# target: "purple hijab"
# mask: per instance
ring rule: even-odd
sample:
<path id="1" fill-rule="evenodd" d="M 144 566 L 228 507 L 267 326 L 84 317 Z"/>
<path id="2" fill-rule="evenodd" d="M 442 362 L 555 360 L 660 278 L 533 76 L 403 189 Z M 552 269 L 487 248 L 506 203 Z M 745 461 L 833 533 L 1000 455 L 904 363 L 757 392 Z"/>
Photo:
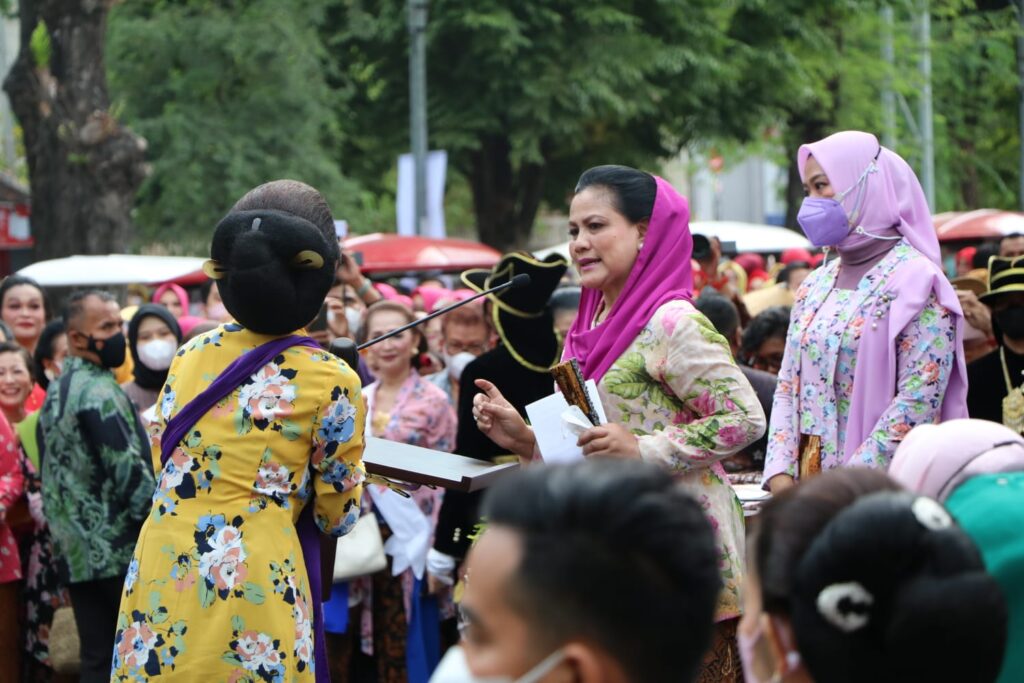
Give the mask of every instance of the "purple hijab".
<path id="1" fill-rule="evenodd" d="M 875 135 L 856 131 L 844 131 L 799 148 L 797 160 L 801 175 L 808 156 L 814 156 L 828 177 L 834 190 L 841 192 L 854 185 L 877 154 L 878 171 L 869 175 L 858 222 L 866 231 L 879 233 L 893 226 L 925 258 L 912 258 L 897 266 L 878 287 L 867 306 L 873 309 L 879 302 L 878 295 L 887 294 L 891 301 L 886 315 L 873 320 L 872 328 L 864 333 L 859 342 L 844 452 L 845 462 L 851 465 L 856 450 L 873 432 L 881 415 L 895 399 L 899 376 L 898 339 L 903 329 L 917 318 L 933 297 L 955 317 L 955 358 L 939 415 L 940 421 L 967 417 L 966 403 L 967 379 L 963 350 L 964 319 L 958 297 L 942 270 L 939 246 L 923 191 L 913 171 L 899 155 L 880 146 Z M 849 212 L 853 207 L 857 192 L 853 191 L 843 200 L 844 208 Z M 822 354 L 839 353 L 835 347 L 824 347 Z"/>
<path id="2" fill-rule="evenodd" d="M 623 290 L 603 323 L 589 330 L 602 299 L 600 291 L 583 288 L 576 319 L 566 338 L 563 358 L 577 358 L 584 378 L 598 380 L 633 342 L 661 305 L 674 300 L 692 300 L 692 238 L 689 228 L 689 211 L 687 201 L 665 180 L 656 176 L 657 189 L 655 202 L 643 243 Z"/>
<path id="3" fill-rule="evenodd" d="M 797 162 L 801 179 L 805 181 L 804 170 L 808 157 L 814 156 L 827 176 L 832 188 L 839 193 L 851 188 L 876 156 L 877 171 L 868 175 L 865 196 L 857 223 L 869 232 L 877 232 L 894 226 L 911 245 L 937 265 L 942 267 L 939 243 L 924 193 L 913 171 L 904 159 L 894 152 L 881 146 L 876 137 L 869 133 L 857 131 L 842 131 L 813 143 L 803 145 L 798 149 Z M 858 192 L 854 189 L 845 196 L 842 205 L 848 214 L 853 209 Z"/>

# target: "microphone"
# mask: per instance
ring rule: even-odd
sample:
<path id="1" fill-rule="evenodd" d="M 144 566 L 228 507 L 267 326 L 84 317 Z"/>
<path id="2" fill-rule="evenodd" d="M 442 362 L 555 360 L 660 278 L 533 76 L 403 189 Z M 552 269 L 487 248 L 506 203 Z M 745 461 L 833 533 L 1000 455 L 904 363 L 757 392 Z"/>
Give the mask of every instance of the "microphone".
<path id="1" fill-rule="evenodd" d="M 359 351 L 418 326 L 482 297 L 509 289 L 517 289 L 528 285 L 532 279 L 529 274 L 522 273 L 515 276 L 509 281 L 476 294 L 468 298 L 445 307 L 419 319 L 395 329 L 385 334 L 356 346 L 352 340 L 347 338 L 339 338 L 330 344 L 330 352 L 339 357 L 353 368 L 357 367 Z"/>

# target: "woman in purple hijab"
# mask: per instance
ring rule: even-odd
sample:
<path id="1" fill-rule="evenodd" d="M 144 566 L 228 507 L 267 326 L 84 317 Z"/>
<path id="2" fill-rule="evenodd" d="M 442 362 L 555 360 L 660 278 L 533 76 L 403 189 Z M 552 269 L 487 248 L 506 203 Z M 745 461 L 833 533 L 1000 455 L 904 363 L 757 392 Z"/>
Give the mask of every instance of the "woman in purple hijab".
<path id="1" fill-rule="evenodd" d="M 645 460 L 667 468 L 702 505 L 717 534 L 724 587 L 717 599 L 715 636 L 698 681 L 733 681 L 740 670 L 735 644 L 736 622 L 740 612 L 739 587 L 742 579 L 743 515 L 720 462 L 763 435 L 765 418 L 752 387 L 733 361 L 727 342 L 692 304 L 691 239 L 687 202 L 669 183 L 644 172 L 621 166 L 600 166 L 581 175 L 569 212 L 570 252 L 582 286 L 579 313 L 566 338 L 564 358 L 576 358 L 585 379 L 594 379 L 608 421 L 584 432 L 579 441 L 585 455 Z M 477 386 L 486 392 L 474 398 L 474 415 L 481 430 L 502 447 L 527 459 L 542 459 L 532 430 L 492 384 L 478 379 Z M 636 605 L 639 617 L 652 606 Z"/>
<path id="2" fill-rule="evenodd" d="M 956 294 L 943 274 L 939 246 L 922 189 L 912 170 L 898 154 L 881 146 L 873 134 L 846 130 L 799 149 L 797 161 L 807 194 L 797 217 L 802 229 L 816 247 L 835 248 L 839 256 L 810 275 L 797 293 L 774 402 L 763 483 L 775 493 L 793 484 L 796 479 L 835 467 L 862 466 L 886 469 L 900 441 L 915 425 L 966 417 L 966 374 L 962 350 L 963 316 Z"/>

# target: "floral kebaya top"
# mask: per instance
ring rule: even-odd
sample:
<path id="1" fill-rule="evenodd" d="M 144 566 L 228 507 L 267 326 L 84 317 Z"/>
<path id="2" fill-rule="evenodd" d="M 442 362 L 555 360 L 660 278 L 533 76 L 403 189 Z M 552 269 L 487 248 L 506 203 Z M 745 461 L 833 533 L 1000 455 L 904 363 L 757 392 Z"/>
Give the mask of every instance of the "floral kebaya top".
<path id="1" fill-rule="evenodd" d="M 362 457 L 365 413 L 358 376 L 332 354 L 302 346 L 286 349 L 198 420 L 162 468 L 160 464 L 160 439 L 167 421 L 204 390 L 231 361 L 274 337 L 253 333 L 236 324 L 226 324 L 187 343 L 173 361 L 158 404 L 158 418 L 151 428 L 152 458 L 159 476 L 149 516 L 143 526 L 125 580 L 116 633 L 111 680 L 136 681 L 171 675 L 190 681 L 314 681 L 313 625 L 307 572 L 294 524 L 305 505 L 313 505 L 315 521 L 322 532 L 338 536 L 348 532 L 357 520 L 364 472 Z"/>
<path id="2" fill-rule="evenodd" d="M 131 402 L 121 389 L 111 371 L 78 357 L 67 357 L 60 377 L 52 383 L 40 412 L 39 429 L 44 456 L 42 460 L 42 495 L 45 514 L 57 554 L 69 584 L 123 576 L 136 541 L 139 529 L 146 516 L 154 485 L 146 444 L 146 435 Z"/>
<path id="3" fill-rule="evenodd" d="M 17 444 L 12 428 L 6 419 L 0 414 L 0 583 L 12 582 L 22 578 L 21 566 L 17 543 L 7 520 L 7 513 L 22 496 L 24 489 L 24 482 Z"/>
<path id="4" fill-rule="evenodd" d="M 743 571 L 745 542 L 743 512 L 720 461 L 758 439 L 765 431 L 765 415 L 750 384 L 734 362 L 727 343 L 707 319 L 686 300 L 674 300 L 661 306 L 629 347 L 600 379 L 597 388 L 609 422 L 622 424 L 638 436 L 641 459 L 661 465 L 677 476 L 680 484 L 701 504 L 717 536 L 720 568 L 724 584 L 716 612 L 716 622 L 735 617 L 741 612 L 740 589 Z"/>
<path id="5" fill-rule="evenodd" d="M 856 290 L 842 290 L 834 287 L 836 264 L 820 269 L 810 276 L 797 294 L 774 403 L 763 482 L 780 473 L 797 476 L 800 434 L 821 437 L 821 469 L 861 465 L 885 470 L 901 439 L 917 424 L 938 421 L 955 359 L 956 329 L 952 314 L 931 295 L 911 322 L 896 334 L 895 352 L 898 374 L 894 398 L 888 406 L 879 406 L 880 415 L 865 441 L 857 445 L 848 459 L 847 434 L 859 349 L 863 335 L 873 331 L 887 317 L 890 304 L 899 293 L 885 290 L 885 282 L 902 263 L 919 256 L 918 251 L 901 242 L 863 277 Z"/>

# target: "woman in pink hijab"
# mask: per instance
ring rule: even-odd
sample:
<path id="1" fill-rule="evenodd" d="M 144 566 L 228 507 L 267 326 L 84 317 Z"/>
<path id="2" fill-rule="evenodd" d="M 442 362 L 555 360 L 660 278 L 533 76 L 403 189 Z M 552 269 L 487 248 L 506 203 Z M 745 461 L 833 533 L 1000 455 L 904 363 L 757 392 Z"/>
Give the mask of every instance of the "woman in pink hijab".
<path id="1" fill-rule="evenodd" d="M 962 351 L 963 317 L 958 298 L 943 273 L 939 246 L 922 189 L 911 169 L 899 155 L 881 146 L 873 134 L 848 130 L 800 148 L 796 160 L 808 194 L 797 216 L 802 229 L 815 247 L 834 248 L 840 256 L 808 277 L 797 293 L 773 407 L 763 483 L 775 493 L 793 484 L 796 479 L 835 467 L 862 466 L 886 469 L 900 441 L 916 425 L 967 416 L 965 366 Z"/>
<path id="2" fill-rule="evenodd" d="M 701 504 L 716 533 L 723 587 L 716 604 L 717 631 L 697 681 L 735 681 L 741 671 L 735 642 L 736 623 L 740 612 L 739 587 L 742 579 L 743 515 L 720 461 L 758 439 L 766 427 L 764 413 L 751 386 L 733 360 L 727 342 L 692 304 L 691 239 L 687 201 L 665 180 L 625 166 L 600 166 L 584 172 L 579 181 L 569 210 L 570 251 L 582 288 L 578 314 L 566 338 L 563 359 L 576 358 L 585 379 L 594 379 L 608 422 L 585 430 L 577 442 L 585 456 L 612 457 L 654 463 L 670 471 Z M 530 461 L 550 455 L 539 448 L 533 431 L 492 383 L 477 379 L 476 385 L 486 393 L 475 396 L 473 413 L 480 430 L 500 446 Z M 640 616 L 645 605 L 635 605 Z"/>
<path id="3" fill-rule="evenodd" d="M 189 314 L 189 298 L 185 289 L 179 285 L 172 283 L 165 283 L 158 286 L 155 291 L 152 298 L 152 302 L 162 305 L 169 309 L 173 316 L 177 319 Z"/>

